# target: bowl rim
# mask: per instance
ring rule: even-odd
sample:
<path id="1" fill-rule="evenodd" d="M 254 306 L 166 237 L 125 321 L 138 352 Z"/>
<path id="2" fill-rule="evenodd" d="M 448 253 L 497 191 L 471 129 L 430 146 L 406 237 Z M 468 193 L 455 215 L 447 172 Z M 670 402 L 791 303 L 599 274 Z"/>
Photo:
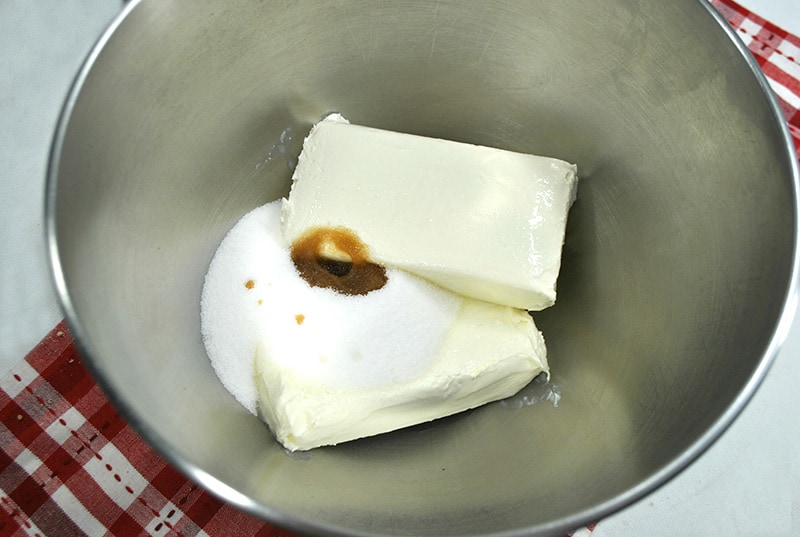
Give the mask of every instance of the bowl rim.
<path id="1" fill-rule="evenodd" d="M 92 358 L 95 354 L 66 284 L 60 257 L 56 217 L 58 172 L 66 134 L 75 104 L 95 62 L 114 33 L 142 0 L 129 1 L 93 45 L 72 82 L 60 111 L 51 144 L 45 176 L 45 193 L 44 214 L 46 247 L 51 274 L 60 306 L 74 340 L 88 370 L 111 403 L 150 447 L 184 475 L 221 500 L 263 521 L 298 532 L 334 536 L 366 536 L 390 535 L 358 532 L 348 528 L 321 524 L 257 502 L 183 457 L 168 441 L 154 430 L 114 391 L 109 378 L 99 363 Z M 533 535 L 562 535 L 576 528 L 597 522 L 629 506 L 658 489 L 679 474 L 712 446 L 732 424 L 752 398 L 774 362 L 792 327 L 798 304 L 798 283 L 800 236 L 798 209 L 800 205 L 800 169 L 792 138 L 781 108 L 762 70 L 740 37 L 708 0 L 693 0 L 701 6 L 727 36 L 756 80 L 778 130 L 792 180 L 792 199 L 794 207 L 792 232 L 794 240 L 791 263 L 791 273 L 775 328 L 756 368 L 743 388 L 726 409 L 704 433 L 670 462 L 641 482 L 607 501 L 545 524 L 493 533 L 494 537 L 520 537 Z"/>

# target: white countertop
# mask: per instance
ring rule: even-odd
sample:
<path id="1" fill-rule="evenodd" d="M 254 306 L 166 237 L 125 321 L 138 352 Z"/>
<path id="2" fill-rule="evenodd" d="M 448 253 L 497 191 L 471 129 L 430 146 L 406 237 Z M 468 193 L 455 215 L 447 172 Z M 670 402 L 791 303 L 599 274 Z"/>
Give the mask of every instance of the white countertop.
<path id="1" fill-rule="evenodd" d="M 0 207 L 0 351 L 0 375 L 7 373 L 61 318 L 48 270 L 43 235 L 43 186 L 48 150 L 60 107 L 75 73 L 97 37 L 122 6 L 120 0 L 60 0 L 56 2 L 31 2 L 8 0 L 0 3 Z M 800 421 L 795 417 L 800 405 L 800 359 L 800 323 L 798 319 L 766 380 L 744 412 L 714 446 L 684 472 L 656 492 L 599 524 L 591 537 L 743 536 L 787 537 L 800 535 Z M 795 0 L 739 0 L 740 4 L 794 34 L 800 36 L 800 4 Z"/>

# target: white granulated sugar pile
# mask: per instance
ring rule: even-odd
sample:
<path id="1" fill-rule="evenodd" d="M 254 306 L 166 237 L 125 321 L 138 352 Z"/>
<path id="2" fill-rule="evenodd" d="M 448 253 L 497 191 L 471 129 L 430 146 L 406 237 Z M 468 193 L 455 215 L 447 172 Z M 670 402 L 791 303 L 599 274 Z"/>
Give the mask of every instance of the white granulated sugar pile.
<path id="1" fill-rule="evenodd" d="M 288 246 L 283 241 L 280 230 L 280 200 L 256 209 L 244 216 L 225 237 L 211 262 L 201 297 L 201 329 L 205 345 L 215 371 L 224 385 L 242 405 L 255 415 L 258 396 L 254 379 L 254 362 L 257 347 L 266 354 L 274 364 L 302 380 L 312 381 L 321 387 L 343 388 L 377 387 L 414 378 L 431 366 L 443 338 L 456 319 L 462 303 L 461 298 L 402 271 L 387 269 L 388 282 L 383 288 L 361 296 L 346 296 L 329 289 L 312 287 L 300 277 L 291 260 Z"/>

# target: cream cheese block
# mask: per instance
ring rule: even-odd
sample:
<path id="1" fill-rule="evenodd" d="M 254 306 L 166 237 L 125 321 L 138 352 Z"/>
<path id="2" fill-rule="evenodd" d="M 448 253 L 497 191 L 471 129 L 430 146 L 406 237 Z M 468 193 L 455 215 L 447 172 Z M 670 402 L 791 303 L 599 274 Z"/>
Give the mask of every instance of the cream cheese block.
<path id="1" fill-rule="evenodd" d="M 545 343 L 530 316 L 522 310 L 464 298 L 456 318 L 445 334 L 438 349 L 424 363 L 418 374 L 405 379 L 392 381 L 389 373 L 373 376 L 374 382 L 355 387 L 340 383 L 318 374 L 318 368 L 299 365 L 294 354 L 274 354 L 259 346 L 256 353 L 256 381 L 260 395 L 259 406 L 262 415 L 279 441 L 289 450 L 305 450 L 375 435 L 430 421 L 514 395 L 547 367 Z M 317 339 L 319 348 L 303 362 L 313 361 L 313 354 L 325 354 L 332 367 L 349 367 L 352 359 L 346 352 L 334 355 L 327 354 L 324 342 Z M 401 330 L 412 342 L 415 335 Z"/>
<path id="2" fill-rule="evenodd" d="M 330 289 L 308 286 L 295 269 L 280 229 L 281 202 L 272 202 L 244 216 L 225 237 L 214 256 L 205 279 L 201 301 L 201 331 L 212 365 L 221 381 L 243 406 L 264 418 L 279 441 L 289 450 L 305 450 L 377 434 L 442 417 L 513 395 L 547 368 L 545 343 L 529 314 L 518 309 L 461 297 L 402 270 L 388 268 L 386 285 L 363 296 L 347 296 Z"/>
<path id="3" fill-rule="evenodd" d="M 313 227 L 340 226 L 353 230 L 370 249 L 372 260 L 383 265 L 403 269 L 456 293 L 472 298 L 528 310 L 541 310 L 554 304 L 568 210 L 574 200 L 577 185 L 576 166 L 556 159 L 431 138 L 398 133 L 350 124 L 340 115 L 333 113 L 315 125 L 305 140 L 294 175 L 290 194 L 282 209 L 282 233 L 289 244 Z"/>

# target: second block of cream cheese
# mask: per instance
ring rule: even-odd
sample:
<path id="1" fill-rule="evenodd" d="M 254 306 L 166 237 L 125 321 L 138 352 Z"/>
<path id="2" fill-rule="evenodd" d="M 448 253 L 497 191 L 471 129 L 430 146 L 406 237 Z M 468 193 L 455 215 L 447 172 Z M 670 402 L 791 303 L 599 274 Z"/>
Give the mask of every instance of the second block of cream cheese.
<path id="1" fill-rule="evenodd" d="M 341 226 L 352 229 L 369 248 L 374 262 L 409 271 L 463 296 L 529 310 L 541 310 L 554 304 L 567 214 L 576 194 L 576 166 L 560 160 L 456 142 L 404 134 L 349 124 L 341 115 L 333 114 L 316 124 L 305 141 L 293 179 L 291 193 L 282 210 L 283 235 L 290 244 L 312 227 Z"/>
<path id="2" fill-rule="evenodd" d="M 346 296 L 329 289 L 309 286 L 295 270 L 279 229 L 280 205 L 276 201 L 251 211 L 230 230 L 216 252 L 206 276 L 201 301 L 201 331 L 213 367 L 225 387 L 252 413 L 260 412 L 280 442 L 289 450 L 303 450 L 369 436 L 435 419 L 513 395 L 547 367 L 545 342 L 529 314 L 521 310 L 461 297 L 398 269 L 387 269 L 388 283 L 382 288 L 362 296 Z"/>

